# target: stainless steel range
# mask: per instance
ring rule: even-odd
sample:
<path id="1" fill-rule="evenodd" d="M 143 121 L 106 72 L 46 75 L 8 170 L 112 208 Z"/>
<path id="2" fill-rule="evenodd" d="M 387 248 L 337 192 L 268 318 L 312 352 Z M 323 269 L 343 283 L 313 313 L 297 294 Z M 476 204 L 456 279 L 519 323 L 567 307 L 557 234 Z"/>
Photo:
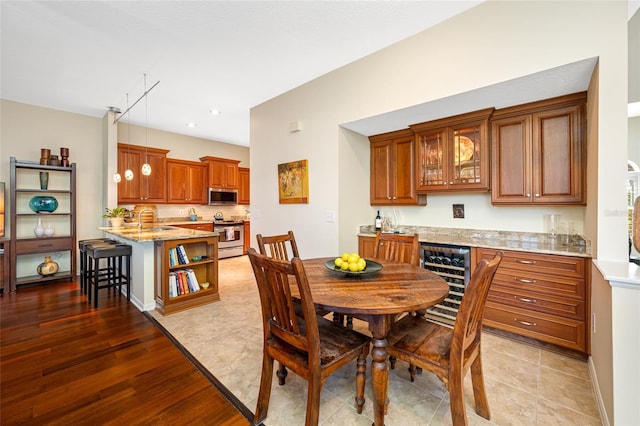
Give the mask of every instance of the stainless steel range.
<path id="1" fill-rule="evenodd" d="M 232 221 L 214 221 L 214 232 L 218 232 L 218 258 L 220 259 L 243 255 L 244 247 L 244 225 L 242 222 Z"/>

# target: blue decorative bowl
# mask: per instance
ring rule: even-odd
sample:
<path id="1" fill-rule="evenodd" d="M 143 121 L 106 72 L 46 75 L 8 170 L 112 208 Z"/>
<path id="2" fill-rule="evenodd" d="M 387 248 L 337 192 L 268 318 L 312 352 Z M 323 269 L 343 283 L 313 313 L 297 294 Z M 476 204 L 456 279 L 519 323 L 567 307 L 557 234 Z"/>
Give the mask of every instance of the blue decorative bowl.
<path id="1" fill-rule="evenodd" d="M 34 196 L 29 202 L 29 206 L 34 212 L 39 213 L 51 213 L 55 211 L 58 207 L 58 203 L 57 199 L 52 196 Z"/>

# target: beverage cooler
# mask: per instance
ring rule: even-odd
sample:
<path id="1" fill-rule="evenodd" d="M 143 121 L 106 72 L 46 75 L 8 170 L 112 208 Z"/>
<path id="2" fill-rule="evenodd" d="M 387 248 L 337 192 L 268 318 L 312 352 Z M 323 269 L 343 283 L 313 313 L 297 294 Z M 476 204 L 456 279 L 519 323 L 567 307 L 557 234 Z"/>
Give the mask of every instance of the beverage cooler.
<path id="1" fill-rule="evenodd" d="M 426 315 L 427 319 L 452 328 L 454 324 L 465 290 L 470 278 L 470 248 L 468 247 L 433 243 L 421 243 L 421 266 L 432 271 L 442 277 L 449 285 L 449 294 L 442 302 L 427 309 Z"/>

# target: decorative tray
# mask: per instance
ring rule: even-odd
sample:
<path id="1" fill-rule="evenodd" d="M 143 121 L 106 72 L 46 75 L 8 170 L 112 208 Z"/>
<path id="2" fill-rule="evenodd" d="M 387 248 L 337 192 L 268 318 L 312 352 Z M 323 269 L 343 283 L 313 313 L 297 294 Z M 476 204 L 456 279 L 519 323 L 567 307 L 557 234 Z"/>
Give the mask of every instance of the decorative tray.
<path id="1" fill-rule="evenodd" d="M 372 260 L 366 259 L 366 267 L 364 270 L 355 272 L 347 270 L 343 270 L 335 266 L 334 259 L 326 260 L 325 267 L 330 270 L 349 276 L 359 276 L 374 273 L 380 271 L 383 267 L 381 264 Z"/>

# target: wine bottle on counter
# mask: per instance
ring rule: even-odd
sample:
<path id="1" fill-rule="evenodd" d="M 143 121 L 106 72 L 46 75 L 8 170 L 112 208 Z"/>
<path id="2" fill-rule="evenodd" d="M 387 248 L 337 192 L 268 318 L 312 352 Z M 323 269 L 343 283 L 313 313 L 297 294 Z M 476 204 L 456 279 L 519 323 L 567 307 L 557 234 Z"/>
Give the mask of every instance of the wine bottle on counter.
<path id="1" fill-rule="evenodd" d="M 380 211 L 378 209 L 377 214 L 377 215 L 375 219 L 375 231 L 380 231 L 381 229 L 382 224 L 382 220 L 380 215 Z"/>

